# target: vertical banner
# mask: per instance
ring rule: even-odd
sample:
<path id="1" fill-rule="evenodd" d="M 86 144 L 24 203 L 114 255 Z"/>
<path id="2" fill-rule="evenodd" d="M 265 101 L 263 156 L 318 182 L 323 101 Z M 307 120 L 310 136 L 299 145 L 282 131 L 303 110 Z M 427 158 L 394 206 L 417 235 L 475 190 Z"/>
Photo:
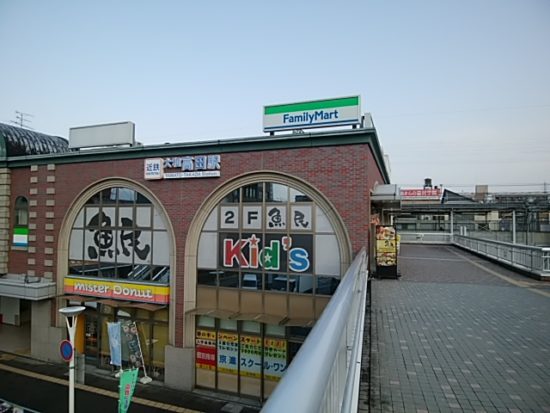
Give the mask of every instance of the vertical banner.
<path id="1" fill-rule="evenodd" d="M 212 331 L 204 330 L 197 330 L 196 333 L 195 350 L 196 348 L 196 367 L 201 369 L 212 370 L 216 370 L 216 332 Z"/>
<path id="2" fill-rule="evenodd" d="M 108 330 L 110 351 L 110 355 L 111 359 L 110 364 L 121 367 L 122 366 L 121 345 L 121 322 L 108 322 L 107 324 Z"/>
<path id="3" fill-rule="evenodd" d="M 259 378 L 261 377 L 261 365 L 262 352 L 261 337 L 242 335 L 240 339 L 240 360 L 239 364 L 240 368 L 240 375 L 245 376 Z"/>
<path id="4" fill-rule="evenodd" d="M 123 321 L 122 324 L 122 329 L 123 335 L 122 339 L 123 347 L 127 352 L 127 358 L 124 359 L 128 361 L 130 367 L 138 369 L 142 367 L 142 356 L 140 348 L 138 332 L 137 327 L 135 322 L 129 321 Z"/>
<path id="5" fill-rule="evenodd" d="M 119 390 L 119 413 L 126 413 L 129 407 L 134 391 L 137 380 L 138 374 L 139 369 L 132 369 L 123 371 L 120 377 Z"/>
<path id="6" fill-rule="evenodd" d="M 287 341 L 283 339 L 265 338 L 264 341 L 264 378 L 270 380 L 275 381 L 279 381 L 283 375 L 287 367 Z"/>
<path id="7" fill-rule="evenodd" d="M 237 363 L 238 357 L 238 346 L 239 348 L 238 334 L 234 333 L 218 332 L 218 340 L 217 344 L 218 352 L 218 363 L 217 361 L 218 371 L 238 375 L 238 367 Z"/>

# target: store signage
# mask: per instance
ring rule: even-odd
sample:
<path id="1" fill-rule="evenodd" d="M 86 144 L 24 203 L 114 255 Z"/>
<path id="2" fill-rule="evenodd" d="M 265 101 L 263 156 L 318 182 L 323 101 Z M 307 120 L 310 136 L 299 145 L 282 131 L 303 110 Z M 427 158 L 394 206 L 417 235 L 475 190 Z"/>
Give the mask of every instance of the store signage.
<path id="1" fill-rule="evenodd" d="M 239 344 L 238 335 L 235 333 L 218 332 L 217 345 L 218 358 L 217 363 L 218 371 L 233 374 L 238 374 L 238 367 L 237 363 L 239 350 Z"/>
<path id="2" fill-rule="evenodd" d="M 195 363 L 197 368 L 209 370 L 216 370 L 216 332 L 207 330 L 202 330 L 198 329 L 196 332 L 195 349 L 196 359 Z"/>
<path id="3" fill-rule="evenodd" d="M 294 236 L 282 236 L 276 234 L 265 236 L 271 238 L 264 242 L 262 248 L 262 238 L 253 233 L 248 238 L 239 238 L 238 235 L 222 239 L 223 266 L 227 268 L 257 269 L 262 268 L 273 271 L 286 271 L 287 255 L 288 253 L 288 267 L 290 271 L 301 273 L 310 270 L 311 266 L 312 248 L 312 236 L 308 235 Z"/>
<path id="4" fill-rule="evenodd" d="M 219 177 L 221 166 L 221 155 L 217 154 L 215 155 L 205 155 L 187 156 L 163 158 L 151 158 L 145 159 L 144 166 L 144 179 L 149 180 L 174 179 L 189 178 L 200 178 Z"/>
<path id="5" fill-rule="evenodd" d="M 282 339 L 268 338 L 264 338 L 264 377 L 269 380 L 275 381 L 279 381 L 284 374 L 287 367 L 287 341 Z"/>
<path id="6" fill-rule="evenodd" d="M 405 200 L 441 200 L 442 192 L 441 188 L 420 188 L 418 189 L 400 189 L 401 198 Z"/>
<path id="7" fill-rule="evenodd" d="M 262 354 L 262 341 L 261 337 L 244 335 L 241 335 L 240 340 L 240 360 L 239 364 L 241 376 L 246 376 L 250 377 L 261 378 Z"/>
<path id="8" fill-rule="evenodd" d="M 158 304 L 167 304 L 169 301 L 170 290 L 168 286 L 162 285 L 141 284 L 133 283 L 126 283 L 70 276 L 66 276 L 64 282 L 64 293 L 105 298 L 109 298 L 117 300 L 134 301 L 144 302 Z"/>
<path id="9" fill-rule="evenodd" d="M 313 128 L 360 124 L 361 113 L 360 97 L 358 96 L 295 103 L 264 106 L 263 121 L 263 128 L 264 132 L 270 132 L 286 130 Z"/>

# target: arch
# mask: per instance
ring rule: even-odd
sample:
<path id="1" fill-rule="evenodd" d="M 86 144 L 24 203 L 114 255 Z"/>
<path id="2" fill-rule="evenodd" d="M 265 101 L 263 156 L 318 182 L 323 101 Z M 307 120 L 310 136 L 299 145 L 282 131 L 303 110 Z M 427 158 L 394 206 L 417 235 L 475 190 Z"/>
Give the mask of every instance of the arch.
<path id="1" fill-rule="evenodd" d="M 197 258 L 200 235 L 203 227 L 210 213 L 223 199 L 229 193 L 241 187 L 254 183 L 267 181 L 292 187 L 302 192 L 311 198 L 313 202 L 321 208 L 326 215 L 334 229 L 338 242 L 341 261 L 341 274 L 344 274 L 352 259 L 352 246 L 348 232 L 342 219 L 337 212 L 333 204 L 314 186 L 302 179 L 291 175 L 275 171 L 264 170 L 246 173 L 227 181 L 215 189 L 200 206 L 192 221 L 186 239 L 185 252 L 184 301 L 184 315 L 185 319 L 184 330 L 184 347 L 194 347 L 195 324 L 193 320 L 194 315 L 187 315 L 188 311 L 193 309 L 196 304 L 197 272 Z"/>
<path id="2" fill-rule="evenodd" d="M 174 329 L 175 323 L 175 299 L 176 267 L 176 249 L 175 232 L 166 210 L 158 198 L 146 187 L 135 181 L 121 177 L 109 177 L 91 184 L 80 192 L 69 207 L 63 219 L 59 233 L 57 247 L 57 294 L 58 298 L 57 306 L 62 298 L 64 286 L 64 278 L 68 271 L 69 244 L 71 231 L 78 214 L 92 195 L 109 188 L 118 187 L 126 187 L 142 194 L 149 199 L 154 207 L 160 211 L 169 239 L 170 248 L 169 255 L 170 269 L 171 273 L 170 280 L 169 332 L 169 343 L 173 346 L 175 335 Z"/>

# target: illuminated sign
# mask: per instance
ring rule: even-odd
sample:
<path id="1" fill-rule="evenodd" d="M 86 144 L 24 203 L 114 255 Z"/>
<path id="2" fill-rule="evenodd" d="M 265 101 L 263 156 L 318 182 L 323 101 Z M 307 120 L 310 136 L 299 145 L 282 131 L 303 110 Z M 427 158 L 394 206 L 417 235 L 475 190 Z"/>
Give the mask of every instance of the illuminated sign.
<path id="1" fill-rule="evenodd" d="M 264 106 L 263 121 L 263 128 L 264 132 L 270 132 L 287 130 L 339 126 L 360 124 L 361 115 L 360 98 L 359 96 L 348 97 L 277 105 Z"/>
<path id="2" fill-rule="evenodd" d="M 86 278 L 67 276 L 64 281 L 64 292 L 71 294 L 107 298 L 118 300 L 137 301 L 158 304 L 167 304 L 169 301 L 170 290 L 168 286 L 164 285 L 141 284 L 133 283 L 126 283 Z"/>
<path id="3" fill-rule="evenodd" d="M 437 200 L 441 199 L 442 192 L 441 188 L 425 188 L 421 189 L 400 189 L 401 198 L 405 200 Z"/>
<path id="4" fill-rule="evenodd" d="M 200 178 L 219 177 L 221 166 L 221 155 L 217 154 L 215 155 L 205 155 L 187 156 L 163 158 L 153 158 L 145 159 L 144 166 L 144 178 L 147 180 L 173 179 L 190 178 Z"/>

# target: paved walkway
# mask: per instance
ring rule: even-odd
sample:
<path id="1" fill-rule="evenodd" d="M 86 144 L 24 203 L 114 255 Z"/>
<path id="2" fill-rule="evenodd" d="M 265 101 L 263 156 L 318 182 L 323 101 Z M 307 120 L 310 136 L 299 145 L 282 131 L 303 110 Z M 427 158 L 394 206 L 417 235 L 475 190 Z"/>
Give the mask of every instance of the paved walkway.
<path id="1" fill-rule="evenodd" d="M 375 412 L 523 412 L 550 412 L 550 284 L 533 280 L 486 261 L 455 247 L 439 246 L 403 245 L 400 257 L 400 269 L 403 276 L 398 280 L 374 280 L 371 284 L 371 366 L 370 411 Z"/>

